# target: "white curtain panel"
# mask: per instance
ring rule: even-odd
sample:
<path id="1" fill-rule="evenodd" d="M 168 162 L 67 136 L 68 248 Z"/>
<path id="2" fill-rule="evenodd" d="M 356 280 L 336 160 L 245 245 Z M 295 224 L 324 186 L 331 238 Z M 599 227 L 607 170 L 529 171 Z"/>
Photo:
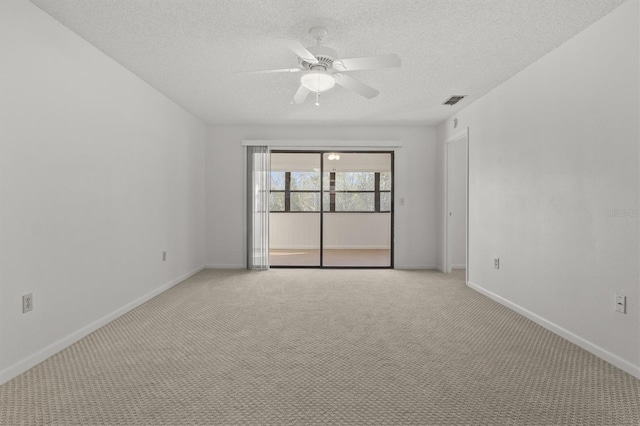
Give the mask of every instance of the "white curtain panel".
<path id="1" fill-rule="evenodd" d="M 270 152 L 268 146 L 247 146 L 247 211 L 247 268 L 253 270 L 269 270 L 269 202 L 270 180 Z"/>

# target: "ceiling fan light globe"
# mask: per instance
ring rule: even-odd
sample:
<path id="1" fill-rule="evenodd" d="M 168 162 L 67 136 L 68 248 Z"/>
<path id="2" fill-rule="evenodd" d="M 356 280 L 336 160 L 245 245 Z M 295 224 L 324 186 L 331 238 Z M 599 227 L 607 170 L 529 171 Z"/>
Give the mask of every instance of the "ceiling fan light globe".
<path id="1" fill-rule="evenodd" d="M 322 71 L 311 71 L 301 77 L 301 83 L 304 87 L 313 92 L 323 92 L 329 90 L 334 87 L 335 83 L 334 77 L 330 74 L 326 72 Z"/>

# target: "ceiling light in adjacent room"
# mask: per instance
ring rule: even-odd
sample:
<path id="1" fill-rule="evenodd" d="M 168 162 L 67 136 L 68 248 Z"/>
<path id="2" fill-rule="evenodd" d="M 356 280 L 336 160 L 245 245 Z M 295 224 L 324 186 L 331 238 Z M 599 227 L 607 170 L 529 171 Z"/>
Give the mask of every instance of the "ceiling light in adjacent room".
<path id="1" fill-rule="evenodd" d="M 340 159 L 340 155 L 336 153 L 330 153 L 327 158 L 329 159 L 327 160 L 338 160 Z"/>

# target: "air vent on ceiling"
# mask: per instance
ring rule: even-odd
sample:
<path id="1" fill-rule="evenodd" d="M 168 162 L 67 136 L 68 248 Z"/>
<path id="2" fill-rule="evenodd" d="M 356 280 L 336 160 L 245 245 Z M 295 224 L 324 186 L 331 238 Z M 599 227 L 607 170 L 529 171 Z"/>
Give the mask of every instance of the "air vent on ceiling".
<path id="1" fill-rule="evenodd" d="M 445 105 L 449 105 L 451 106 L 456 104 L 461 100 L 465 98 L 465 95 L 458 95 L 456 96 L 452 96 L 442 104 Z"/>

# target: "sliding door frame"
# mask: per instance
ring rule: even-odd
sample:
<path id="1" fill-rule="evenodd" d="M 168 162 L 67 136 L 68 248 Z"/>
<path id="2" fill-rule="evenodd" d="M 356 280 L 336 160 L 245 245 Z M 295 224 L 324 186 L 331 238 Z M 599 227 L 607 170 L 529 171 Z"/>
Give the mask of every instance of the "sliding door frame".
<path id="1" fill-rule="evenodd" d="M 270 151 L 270 154 L 316 154 L 320 155 L 320 212 L 320 262 L 318 266 L 310 265 L 270 265 L 270 268 L 284 268 L 294 269 L 305 268 L 316 269 L 320 268 L 325 269 L 394 269 L 394 245 L 395 207 L 395 151 L 391 150 L 364 150 L 342 149 L 339 148 L 335 150 L 325 149 L 304 150 L 274 149 Z M 390 259 L 389 266 L 325 266 L 324 263 L 324 195 L 324 155 L 329 153 L 346 154 L 390 154 L 391 187 L 390 226 Z"/>

